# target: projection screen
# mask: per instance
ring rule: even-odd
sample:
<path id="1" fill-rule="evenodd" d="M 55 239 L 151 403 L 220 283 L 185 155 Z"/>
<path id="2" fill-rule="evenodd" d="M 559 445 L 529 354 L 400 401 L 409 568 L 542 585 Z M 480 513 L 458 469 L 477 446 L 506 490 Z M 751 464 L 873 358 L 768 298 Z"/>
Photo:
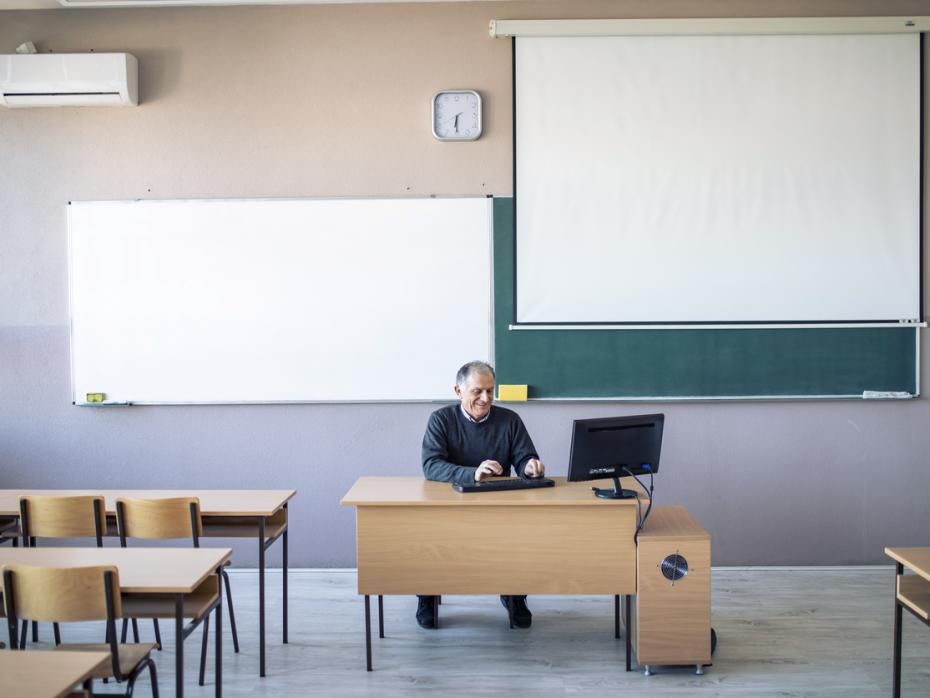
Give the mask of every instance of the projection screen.
<path id="1" fill-rule="evenodd" d="M 515 40 L 516 256 L 516 323 L 701 323 L 860 322 L 913 320 L 920 316 L 920 96 L 919 35 L 521 37 Z"/>

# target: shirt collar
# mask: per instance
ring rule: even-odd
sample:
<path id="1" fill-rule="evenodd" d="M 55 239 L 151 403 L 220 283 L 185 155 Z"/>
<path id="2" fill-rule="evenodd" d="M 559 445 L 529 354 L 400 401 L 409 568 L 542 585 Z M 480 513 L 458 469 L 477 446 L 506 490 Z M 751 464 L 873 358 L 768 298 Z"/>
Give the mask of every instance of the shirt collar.
<path id="1" fill-rule="evenodd" d="M 483 423 L 487 421 L 490 415 L 491 411 L 489 410 L 487 414 L 481 419 L 477 420 L 473 417 L 465 410 L 464 406 L 460 404 L 460 408 L 462 413 L 468 421 L 474 423 L 479 424 Z"/>

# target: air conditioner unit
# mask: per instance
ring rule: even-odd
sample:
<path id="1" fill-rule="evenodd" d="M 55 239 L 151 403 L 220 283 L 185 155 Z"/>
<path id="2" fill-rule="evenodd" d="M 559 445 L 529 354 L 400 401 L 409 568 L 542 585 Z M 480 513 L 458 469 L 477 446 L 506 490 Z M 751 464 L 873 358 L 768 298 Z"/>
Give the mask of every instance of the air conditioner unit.
<path id="1" fill-rule="evenodd" d="M 0 55 L 0 105 L 11 107 L 90 106 L 133 106 L 138 104 L 138 61 L 129 53 L 85 53 L 81 54 L 22 54 Z"/>

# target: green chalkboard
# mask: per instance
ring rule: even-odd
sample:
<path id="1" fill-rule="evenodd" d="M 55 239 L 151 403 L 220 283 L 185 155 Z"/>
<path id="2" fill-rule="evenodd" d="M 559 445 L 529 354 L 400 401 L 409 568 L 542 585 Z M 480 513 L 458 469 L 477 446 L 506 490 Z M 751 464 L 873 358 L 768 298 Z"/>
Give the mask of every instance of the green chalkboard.
<path id="1" fill-rule="evenodd" d="M 862 396 L 863 391 L 900 391 L 916 395 L 916 328 L 678 329 L 512 330 L 514 287 L 514 218 L 512 197 L 494 200 L 494 270 L 495 360 L 499 384 L 528 384 L 530 398 L 646 398 L 789 397 Z"/>

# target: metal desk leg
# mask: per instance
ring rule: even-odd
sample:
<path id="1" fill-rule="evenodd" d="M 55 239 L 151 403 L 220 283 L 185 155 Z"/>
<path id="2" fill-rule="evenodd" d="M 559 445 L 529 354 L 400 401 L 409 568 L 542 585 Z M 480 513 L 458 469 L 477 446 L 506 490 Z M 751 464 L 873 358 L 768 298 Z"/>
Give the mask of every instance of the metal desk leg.
<path id="1" fill-rule="evenodd" d="M 206 659 L 208 646 L 209 626 L 210 617 L 208 611 L 202 622 L 202 642 L 200 659 L 199 686 L 204 686 L 205 684 Z"/>
<path id="2" fill-rule="evenodd" d="M 614 595 L 614 609 L 615 631 L 615 639 L 620 639 L 620 606 L 619 595 Z"/>
<path id="3" fill-rule="evenodd" d="M 896 567 L 894 601 L 894 638 L 893 661 L 893 698 L 900 698 L 901 682 L 902 618 L 902 606 L 897 598 L 897 591 L 898 577 L 903 574 L 903 563 L 897 563 Z"/>
<path id="4" fill-rule="evenodd" d="M 175 670 L 176 680 L 176 698 L 182 698 L 183 694 L 183 646 L 184 640 L 183 617 L 183 606 L 184 594 L 177 594 L 175 597 L 175 640 L 176 666 Z"/>
<path id="5" fill-rule="evenodd" d="M 626 671 L 631 672 L 631 637 L 632 633 L 631 624 L 631 595 L 625 595 L 625 629 Z"/>
<path id="6" fill-rule="evenodd" d="M 265 668 L 265 544 L 265 521 L 264 517 L 258 517 L 258 524 L 259 582 L 259 613 L 260 673 L 260 677 L 264 677 L 266 673 Z"/>
<path id="7" fill-rule="evenodd" d="M 384 633 L 383 610 L 383 596 L 378 594 L 378 606 L 379 628 L 379 638 L 383 639 L 385 637 Z"/>
<path id="8" fill-rule="evenodd" d="M 215 611 L 215 694 L 216 698 L 222 698 L 222 580 L 222 568 L 217 569 L 218 588 L 218 602 Z"/>
<path id="9" fill-rule="evenodd" d="M 370 619 L 370 596 L 366 594 L 364 597 L 365 619 L 366 647 L 366 665 L 367 671 L 372 672 L 372 666 L 371 634 Z"/>
<path id="10" fill-rule="evenodd" d="M 283 533 L 283 561 L 282 570 L 283 592 L 283 643 L 288 644 L 288 525 L 287 502 L 284 505 L 285 513 L 285 529 Z"/>

